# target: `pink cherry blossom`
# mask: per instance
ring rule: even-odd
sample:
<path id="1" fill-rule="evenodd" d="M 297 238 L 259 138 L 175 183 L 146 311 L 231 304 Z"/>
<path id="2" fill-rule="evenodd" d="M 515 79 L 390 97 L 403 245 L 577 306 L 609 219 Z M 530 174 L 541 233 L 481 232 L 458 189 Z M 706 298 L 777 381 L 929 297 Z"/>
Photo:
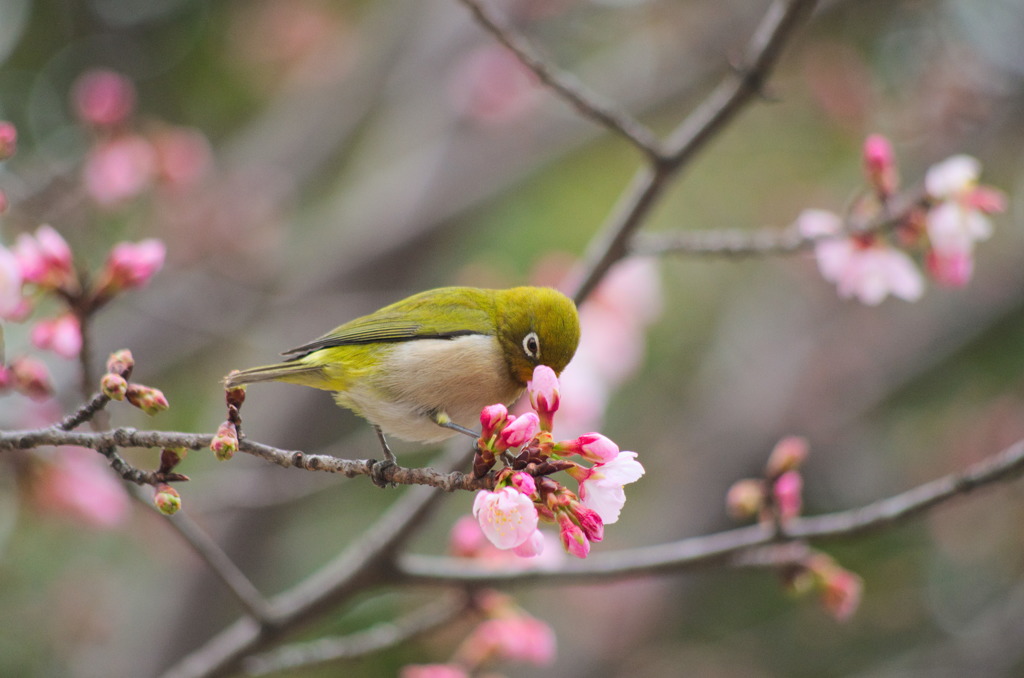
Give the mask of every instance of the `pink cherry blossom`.
<path id="1" fill-rule="evenodd" d="M 111 473 L 103 459 L 93 451 L 82 448 L 65 447 L 59 449 L 53 461 L 46 466 L 33 487 L 33 495 L 39 506 L 46 510 L 80 519 L 88 525 L 101 528 L 111 528 L 122 524 L 128 516 L 130 499 L 117 477 Z"/>
<path id="2" fill-rule="evenodd" d="M 805 461 L 809 453 L 809 447 L 807 439 L 799 436 L 786 436 L 779 440 L 774 447 L 765 466 L 765 472 L 768 477 L 776 477 L 787 471 L 798 469 Z"/>
<path id="3" fill-rule="evenodd" d="M 476 496 L 472 511 L 485 535 L 498 549 L 512 549 L 526 541 L 537 530 L 538 518 L 537 509 L 529 498 L 512 487 L 505 487 L 495 491 L 481 490 Z"/>
<path id="4" fill-rule="evenodd" d="M 31 333 L 31 342 L 37 347 L 44 350 L 50 350 L 66 358 L 77 358 L 82 348 L 82 337 L 79 319 L 71 313 L 66 313 L 56 318 L 40 320 L 33 327 Z"/>
<path id="5" fill-rule="evenodd" d="M 817 238 L 815 253 L 820 272 L 825 279 L 836 284 L 839 295 L 844 298 L 855 297 L 865 304 L 876 305 L 890 294 L 908 301 L 916 301 L 924 292 L 924 282 L 920 272 L 907 254 L 885 244 L 880 238 L 867 234 L 842 238 L 842 220 L 835 214 L 821 210 L 805 210 L 798 219 L 797 224 L 800 233 L 806 237 Z"/>
<path id="6" fill-rule="evenodd" d="M 456 68 L 452 77 L 449 90 L 453 107 L 461 114 L 477 122 L 492 125 L 508 124 L 524 117 L 536 107 L 540 92 L 534 74 L 521 63 L 517 57 L 504 47 L 495 45 L 485 45 L 467 54 Z"/>
<path id="7" fill-rule="evenodd" d="M 851 618 L 858 608 L 860 604 L 863 592 L 863 579 L 856 574 L 836 565 L 823 575 L 820 593 L 821 602 L 827 612 L 840 622 L 844 622 Z"/>
<path id="8" fill-rule="evenodd" d="M 581 473 L 579 496 L 583 504 L 597 513 L 605 525 L 617 522 L 626 499 L 623 486 L 637 481 L 645 472 L 643 466 L 636 460 L 637 454 L 631 451 L 621 452 L 609 463 L 597 464 Z"/>
<path id="9" fill-rule="evenodd" d="M 112 206 L 135 197 L 150 187 L 155 176 L 157 159 L 155 150 L 149 141 L 138 135 L 131 134 L 118 137 L 100 144 L 93 148 L 86 159 L 83 169 L 85 189 L 89 196 L 99 204 L 105 206 Z"/>
<path id="10" fill-rule="evenodd" d="M 951 287 L 961 287 L 966 285 L 972 278 L 974 266 L 974 257 L 972 253 L 964 251 L 943 251 L 932 249 L 927 253 L 925 261 L 926 267 L 932 279 L 938 284 Z"/>
<path id="11" fill-rule="evenodd" d="M 132 115 L 135 104 L 135 86 L 121 74 L 108 70 L 97 69 L 85 72 L 75 82 L 72 88 L 72 100 L 75 111 L 81 121 L 97 127 L 112 127 L 122 124 Z"/>
<path id="12" fill-rule="evenodd" d="M 970 255 L 973 251 L 974 243 L 989 238 L 992 232 L 992 225 L 986 214 L 1003 211 L 1005 207 L 1005 200 L 1001 193 L 993 189 L 977 185 L 981 171 L 980 161 L 967 155 L 957 155 L 931 167 L 926 174 L 925 185 L 927 193 L 939 202 L 926 214 L 926 228 L 932 249 L 939 253 L 940 258 L 956 255 Z M 962 278 L 964 273 L 970 271 L 963 266 L 965 260 L 961 256 L 958 267 L 960 275 L 944 276 L 947 281 Z M 940 267 L 940 275 L 949 271 Z"/>
<path id="13" fill-rule="evenodd" d="M 429 664 L 427 665 L 407 665 L 402 668 L 399 674 L 399 678 L 470 678 L 469 672 L 460 666 L 451 664 Z"/>
<path id="14" fill-rule="evenodd" d="M 70 285 L 74 277 L 71 249 L 61 235 L 49 225 L 41 225 L 32 235 L 25 233 L 19 234 L 12 250 L 16 257 L 24 280 L 48 289 L 61 289 Z"/>
<path id="15" fill-rule="evenodd" d="M 573 509 L 576 519 L 587 538 L 593 542 L 603 541 L 604 532 L 604 523 L 598 513 L 582 505 L 575 505 Z"/>
<path id="16" fill-rule="evenodd" d="M 541 555 L 544 551 L 545 544 L 546 540 L 544 534 L 541 530 L 537 529 L 531 534 L 519 545 L 511 550 L 518 556 L 522 558 L 533 558 Z"/>
<path id="17" fill-rule="evenodd" d="M 102 294 L 111 294 L 120 290 L 144 286 L 163 266 L 167 251 L 162 241 L 155 239 L 147 239 L 136 243 L 122 242 L 114 245 L 107 259 L 104 269 L 101 273 L 98 286 Z"/>
<path id="18" fill-rule="evenodd" d="M 550 626 L 542 621 L 523 612 L 499 616 L 486 620 L 477 626 L 466 641 L 466 645 L 475 647 L 473 653 L 482 659 L 487 658 L 528 663 L 539 666 L 549 665 L 554 659 L 556 643 L 554 634 Z"/>
<path id="19" fill-rule="evenodd" d="M 588 460 L 599 463 L 607 463 L 613 461 L 618 455 L 620 451 L 618 446 L 614 441 L 599 433 L 593 432 L 581 435 L 575 442 L 578 447 L 578 453 Z"/>
<path id="20" fill-rule="evenodd" d="M 21 292 L 23 282 L 21 270 L 16 256 L 8 249 L 0 247 L 0 320 L 13 320 L 18 318 L 24 306 L 24 300 Z"/>

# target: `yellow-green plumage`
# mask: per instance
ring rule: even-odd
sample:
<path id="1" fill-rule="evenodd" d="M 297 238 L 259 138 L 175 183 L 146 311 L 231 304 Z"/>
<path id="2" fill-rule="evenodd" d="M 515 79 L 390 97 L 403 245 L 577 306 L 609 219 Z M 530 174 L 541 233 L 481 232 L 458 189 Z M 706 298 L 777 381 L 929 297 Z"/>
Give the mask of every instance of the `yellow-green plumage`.
<path id="1" fill-rule="evenodd" d="M 437 424 L 446 418 L 464 427 L 473 427 L 483 406 L 499 402 L 508 404 L 521 394 L 536 365 L 546 364 L 559 374 L 573 356 L 579 340 L 579 324 L 575 306 L 567 297 L 550 288 L 518 287 L 501 291 L 464 287 L 446 287 L 419 293 L 338 327 L 314 341 L 286 352 L 291 358 L 281 363 L 231 373 L 224 381 L 230 387 L 265 381 L 282 381 L 333 391 L 338 404 L 355 412 L 384 431 L 410 441 L 433 442 L 453 436 L 454 432 Z"/>

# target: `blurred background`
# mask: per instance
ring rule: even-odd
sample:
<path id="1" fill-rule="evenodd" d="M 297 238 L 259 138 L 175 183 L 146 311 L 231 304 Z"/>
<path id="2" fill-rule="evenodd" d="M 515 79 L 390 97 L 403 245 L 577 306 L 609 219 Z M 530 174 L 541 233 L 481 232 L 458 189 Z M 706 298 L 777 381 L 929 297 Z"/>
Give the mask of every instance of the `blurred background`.
<path id="1" fill-rule="evenodd" d="M 3 242 L 47 222 L 72 243 L 79 266 L 96 269 L 114 241 L 158 237 L 168 245 L 168 264 L 147 288 L 124 295 L 97 317 L 92 331 L 96 364 L 117 347 L 134 351 L 137 379 L 164 390 L 172 409 L 152 420 L 126 407 L 111 407 L 112 424 L 211 433 L 224 417 L 220 377 L 231 369 L 262 363 L 350 318 L 422 289 L 449 284 L 494 286 L 557 281 L 570 271 L 643 158 L 544 90 L 452 0 L 236 0 L 0 0 L 0 116 L 19 128 L 19 153 L 0 170 L 12 207 L 1 223 Z M 978 253 L 975 278 L 964 288 L 931 287 L 918 304 L 892 300 L 872 308 L 839 299 L 808 256 L 732 260 L 681 255 L 633 262 L 613 273 L 642 319 L 636 334 L 617 338 L 622 364 L 603 379 L 586 421 L 638 455 L 648 471 L 596 553 L 728 529 L 723 497 L 734 479 L 759 473 L 774 442 L 787 433 L 809 438 L 805 509 L 810 514 L 857 506 L 963 467 L 1024 437 L 1024 205 L 1016 198 L 1024 184 L 1024 5 L 1014 0 L 828 2 L 785 52 L 765 102 L 753 105 L 681 175 L 646 225 L 647 231 L 786 226 L 808 206 L 841 212 L 861 187 L 860 146 L 875 131 L 892 139 L 906 186 L 918 183 L 929 165 L 960 151 L 982 160 L 985 182 L 1007 191 L 1010 206 Z M 959 499 L 905 526 L 824 548 L 866 581 L 863 604 L 851 621 L 837 624 L 810 598 L 792 598 L 771 574 L 715 570 L 605 585 L 515 590 L 522 607 L 555 627 L 559 651 L 552 667 L 500 666 L 511 676 L 1016 676 L 1024 672 L 1024 486 L 1008 482 Z M 0 457 L 0 616 L 13 622 L 0 638 L 0 676 L 153 676 L 237 618 L 242 612 L 162 518 L 113 488 L 105 510 L 53 501 L 51 485 L 69 463 L 57 450 Z M 701 0 L 508 0 L 503 11 L 544 55 L 660 132 L 668 132 L 729 71 L 769 3 Z M 227 464 L 195 452 L 184 463 L 183 505 L 268 596 L 288 588 L 328 561 L 404 490 L 381 491 L 368 482 L 282 469 L 240 454 Z M 378 453 L 372 430 L 320 393 L 282 384 L 251 389 L 243 414 L 249 438 L 285 448 L 360 458 Z M 59 396 L 42 404 L 11 394 L 0 399 L 0 422 L 6 429 L 45 425 L 81 401 L 77 362 L 40 353 L 56 377 Z M 391 676 L 405 663 L 445 661 L 469 623 L 369 658 L 300 675 Z M 439 591 L 370 591 L 299 637 L 356 631 L 436 597 Z M 114 99 L 116 130 L 101 133 L 81 121 L 81 78 L 96 71 L 120 74 L 132 87 Z M 412 546 L 416 552 L 442 554 L 454 519 L 470 511 L 470 495 L 452 495 Z M 28 324 L 5 326 L 7 356 L 31 351 Z M 397 444 L 403 463 L 427 466 L 436 452 Z M 126 451 L 142 467 L 154 467 L 153 453 Z"/>

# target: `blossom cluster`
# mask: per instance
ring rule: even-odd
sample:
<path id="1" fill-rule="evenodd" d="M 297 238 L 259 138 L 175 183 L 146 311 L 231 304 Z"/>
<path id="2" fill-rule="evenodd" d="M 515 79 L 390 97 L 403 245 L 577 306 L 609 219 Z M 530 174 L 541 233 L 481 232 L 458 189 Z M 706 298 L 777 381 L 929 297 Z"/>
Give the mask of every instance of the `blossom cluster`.
<path id="1" fill-rule="evenodd" d="M 742 479 L 734 483 L 727 493 L 726 504 L 728 512 L 736 519 L 758 517 L 761 522 L 775 525 L 783 531 L 787 524 L 800 515 L 802 508 L 803 479 L 800 470 L 809 452 L 807 441 L 800 437 L 790 436 L 782 439 L 776 444 L 765 465 L 763 477 Z M 839 621 L 845 621 L 853 615 L 859 605 L 864 583 L 859 576 L 840 566 L 828 555 L 812 551 L 808 556 L 786 568 L 783 573 L 786 586 L 795 593 L 815 592 L 826 611 Z"/>
<path id="2" fill-rule="evenodd" d="M 556 442 L 552 434 L 553 420 L 560 403 L 558 379 L 551 369 L 543 365 L 536 368 L 528 388 L 532 411 L 515 417 L 501 404 L 486 406 L 481 413 L 482 432 L 477 444 L 474 472 L 480 478 L 493 467 L 499 456 L 506 461 L 505 467 L 497 473 L 494 490 L 481 490 L 476 496 L 472 512 L 489 541 L 499 549 L 510 550 L 524 558 L 542 553 L 544 538 L 538 527 L 541 521 L 557 524 L 562 545 L 570 554 L 582 558 L 588 556 L 591 543 L 603 540 L 604 526 L 617 521 L 626 498 L 624 486 L 639 479 L 645 472 L 635 452 L 621 451 L 615 443 L 600 433 L 588 433 L 573 439 Z M 575 493 L 549 475 L 563 470 L 577 482 L 578 489 Z M 590 465 L 574 460 L 569 457 L 578 457 Z"/>
<path id="3" fill-rule="evenodd" d="M 474 596 L 474 608 L 486 617 L 469 634 L 458 647 L 450 661 L 443 664 L 406 665 L 399 674 L 401 678 L 468 678 L 493 663 L 501 661 L 521 662 L 539 666 L 549 665 L 555 657 L 556 641 L 554 633 L 548 624 L 534 617 L 518 606 L 510 596 L 489 589 Z"/>
<path id="4" fill-rule="evenodd" d="M 1005 210 L 1005 196 L 998 190 L 979 184 L 981 166 L 978 160 L 966 155 L 955 155 L 929 168 L 925 177 L 923 198 L 904 213 L 892 216 L 892 225 L 888 228 L 848 232 L 840 215 L 824 210 L 806 210 L 797 219 L 796 226 L 802 236 L 815 240 L 815 257 L 823 278 L 836 284 L 840 296 L 856 298 L 865 304 L 876 305 L 890 295 L 914 302 L 923 295 L 925 281 L 915 257 L 937 284 L 949 286 L 965 286 L 973 276 L 975 244 L 990 237 L 993 230 L 988 216 Z M 881 135 L 871 135 L 864 144 L 863 161 L 866 178 L 872 190 L 854 203 L 851 215 L 862 223 L 889 217 L 899 181 L 894 152 L 889 141 Z"/>

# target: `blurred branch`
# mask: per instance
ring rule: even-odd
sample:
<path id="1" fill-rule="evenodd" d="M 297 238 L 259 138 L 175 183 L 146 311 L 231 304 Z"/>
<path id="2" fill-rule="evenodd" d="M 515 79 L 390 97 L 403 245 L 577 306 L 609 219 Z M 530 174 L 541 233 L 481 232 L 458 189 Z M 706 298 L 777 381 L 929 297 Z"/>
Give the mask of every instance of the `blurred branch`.
<path id="1" fill-rule="evenodd" d="M 393 553 L 416 532 L 431 510 L 445 495 L 427 487 L 417 487 L 408 491 L 330 563 L 295 586 L 269 600 L 272 623 L 256 624 L 250 619 L 239 620 L 211 639 L 203 646 L 184 658 L 164 674 L 164 678 L 206 677 L 227 675 L 236 670 L 244 658 L 272 645 L 281 637 L 335 610 L 347 600 L 392 577 Z M 443 455 L 439 467 L 451 470 L 467 462 L 465 451 L 454 449 Z"/>
<path id="2" fill-rule="evenodd" d="M 761 524 L 664 544 L 595 555 L 584 561 L 569 561 L 557 569 L 501 570 L 454 558 L 407 555 L 400 557 L 397 563 L 397 573 L 408 584 L 422 584 L 493 585 L 503 583 L 554 583 L 643 576 L 658 573 L 674 573 L 720 563 L 743 562 L 743 554 L 752 548 L 760 548 L 777 542 L 804 541 L 849 538 L 883 530 L 912 518 L 957 497 L 998 481 L 1008 480 L 1024 472 L 1024 440 L 1020 440 L 1001 452 L 971 466 L 962 472 L 950 474 L 893 496 L 856 508 L 834 513 L 791 520 L 781 534 L 771 524 Z"/>
<path id="3" fill-rule="evenodd" d="M 814 9 L 816 0 L 776 0 L 769 8 L 748 45 L 743 60 L 729 77 L 717 86 L 697 109 L 685 118 L 667 140 L 661 159 L 640 170 L 634 177 L 599 234 L 592 240 L 585 257 L 582 274 L 573 296 L 577 304 L 581 304 L 615 262 L 627 255 L 630 239 L 646 218 L 673 176 L 688 162 L 750 102 L 762 92 L 763 87 L 785 44 Z"/>
<path id="4" fill-rule="evenodd" d="M 464 596 L 458 595 L 434 602 L 389 622 L 377 624 L 363 631 L 342 637 L 324 638 L 305 643 L 289 645 L 274 651 L 246 659 L 243 664 L 245 674 L 252 676 L 262 676 L 300 668 L 305 668 L 340 660 L 356 658 L 393 647 L 443 626 L 464 614 L 471 606 L 471 600 Z"/>
<path id="5" fill-rule="evenodd" d="M 656 163 L 663 159 L 659 141 L 652 132 L 638 121 L 609 103 L 599 101 L 597 95 L 590 91 L 572 74 L 558 69 L 543 58 L 520 36 L 480 0 L 458 0 L 471 11 L 477 21 L 503 45 L 515 54 L 518 59 L 546 86 L 569 103 L 581 114 L 625 138 Z"/>
<path id="6" fill-rule="evenodd" d="M 892 229 L 909 217 L 914 210 L 926 204 L 927 196 L 923 187 L 892 197 L 880 214 L 870 219 L 862 219 L 852 214 L 845 216 L 843 232 L 837 234 L 807 237 L 801 234 L 795 224 L 783 229 L 766 228 L 753 230 L 733 229 L 714 229 L 694 231 L 676 231 L 660 233 L 637 234 L 629 246 L 629 253 L 635 255 L 660 255 L 673 254 L 727 256 L 753 256 L 773 254 L 788 254 L 808 249 L 821 240 L 840 239 L 858 235 L 883 232 Z"/>

